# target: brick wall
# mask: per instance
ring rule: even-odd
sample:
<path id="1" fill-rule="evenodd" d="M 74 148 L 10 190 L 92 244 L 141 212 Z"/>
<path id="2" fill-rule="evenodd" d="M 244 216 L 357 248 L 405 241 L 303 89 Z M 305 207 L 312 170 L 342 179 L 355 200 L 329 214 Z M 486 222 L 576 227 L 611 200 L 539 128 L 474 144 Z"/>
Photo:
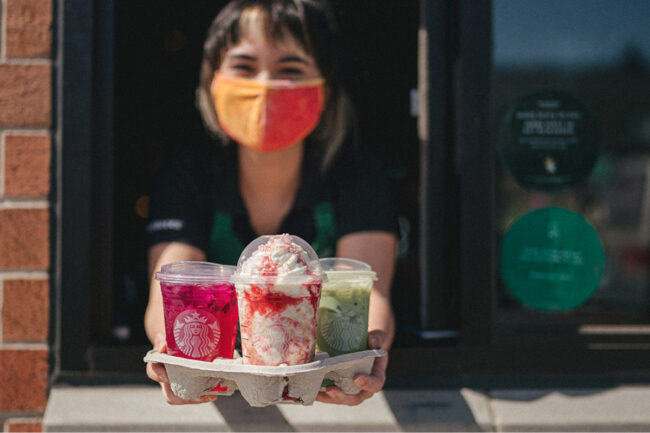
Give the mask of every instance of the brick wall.
<path id="1" fill-rule="evenodd" d="M 52 0 L 0 0 L 1 9 L 0 42 L 0 416 L 1 420 L 12 414 L 3 427 L 4 431 L 37 431 L 41 429 L 40 418 L 47 402 L 49 297 L 50 285 L 49 209 L 52 109 L 51 93 L 52 85 Z"/>

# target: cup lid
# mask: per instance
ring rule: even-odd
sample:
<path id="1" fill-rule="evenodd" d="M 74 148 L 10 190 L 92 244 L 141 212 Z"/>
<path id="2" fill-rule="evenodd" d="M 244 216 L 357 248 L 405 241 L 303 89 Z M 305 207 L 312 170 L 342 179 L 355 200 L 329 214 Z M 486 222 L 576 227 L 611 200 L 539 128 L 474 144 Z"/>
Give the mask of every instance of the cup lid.
<path id="1" fill-rule="evenodd" d="M 155 278 L 160 281 L 166 282 L 189 283 L 228 283 L 235 270 L 234 266 L 198 261 L 180 261 L 166 264 L 161 267 L 160 271 L 155 274 Z"/>
<path id="2" fill-rule="evenodd" d="M 362 261 L 354 259 L 338 257 L 330 257 L 320 259 L 320 263 L 323 270 L 329 279 L 335 278 L 366 277 L 376 280 L 377 279 L 376 272 L 373 271 L 370 265 Z"/>
<path id="3" fill-rule="evenodd" d="M 307 242 L 298 236 L 286 234 L 279 235 L 266 235 L 258 237 L 246 246 L 239 258 L 236 271 L 231 281 L 244 284 L 253 283 L 263 283 L 268 284 L 277 282 L 301 284 L 307 282 L 320 282 L 325 278 L 317 254 Z"/>

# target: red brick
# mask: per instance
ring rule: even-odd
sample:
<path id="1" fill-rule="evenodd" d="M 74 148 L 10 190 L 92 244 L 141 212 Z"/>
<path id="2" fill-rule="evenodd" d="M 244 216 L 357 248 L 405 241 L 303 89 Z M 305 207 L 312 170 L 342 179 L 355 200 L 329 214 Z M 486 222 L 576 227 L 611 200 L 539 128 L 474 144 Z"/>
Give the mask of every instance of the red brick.
<path id="1" fill-rule="evenodd" d="M 4 432 L 42 432 L 43 430 L 42 418 L 10 418 L 5 421 Z"/>
<path id="2" fill-rule="evenodd" d="M 48 209 L 2 209 L 0 213 L 0 269 L 49 269 L 49 220 Z"/>
<path id="3" fill-rule="evenodd" d="M 51 123 L 51 66 L 47 64 L 1 64 L 0 69 L 0 126 L 7 127 L 35 127 L 48 128 Z"/>
<path id="4" fill-rule="evenodd" d="M 51 52 L 52 30 L 52 0 L 5 0 L 6 28 L 5 44 L 6 44 L 6 57 L 49 57 Z"/>
<path id="5" fill-rule="evenodd" d="M 28 350 L 0 349 L 0 393 L 0 411 L 39 411 L 44 410 L 47 402 L 48 364 L 48 350 Z"/>
<path id="6" fill-rule="evenodd" d="M 5 161 L 4 184 L 4 195 L 9 197 L 22 196 L 32 197 L 45 196 L 49 193 L 50 183 L 51 139 L 49 135 L 6 135 L 5 140 Z"/>
<path id="7" fill-rule="evenodd" d="M 2 322 L 3 342 L 46 342 L 48 334 L 49 316 L 49 282 L 45 280 L 4 280 L 3 285 Z"/>

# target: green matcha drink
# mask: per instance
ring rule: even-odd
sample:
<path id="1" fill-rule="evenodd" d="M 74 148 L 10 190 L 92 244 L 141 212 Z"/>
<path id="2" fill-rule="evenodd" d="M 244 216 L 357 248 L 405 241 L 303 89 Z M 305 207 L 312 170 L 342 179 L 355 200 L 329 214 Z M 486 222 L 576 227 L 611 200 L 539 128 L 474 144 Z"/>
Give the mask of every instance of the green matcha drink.
<path id="1" fill-rule="evenodd" d="M 368 264 L 357 260 L 338 258 L 326 258 L 321 260 L 321 265 L 327 276 L 327 282 L 323 283 L 318 314 L 317 340 L 316 345 L 317 349 L 333 356 L 367 349 L 369 298 L 376 275 Z"/>

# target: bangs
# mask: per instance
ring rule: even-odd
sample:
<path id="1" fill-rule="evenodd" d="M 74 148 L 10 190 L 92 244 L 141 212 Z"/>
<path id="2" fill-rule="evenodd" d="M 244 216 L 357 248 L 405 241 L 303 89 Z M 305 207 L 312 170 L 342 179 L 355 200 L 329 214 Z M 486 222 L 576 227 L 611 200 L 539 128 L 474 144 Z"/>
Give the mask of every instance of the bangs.
<path id="1" fill-rule="evenodd" d="M 256 5 L 244 9 L 238 19 L 232 22 L 226 43 L 225 51 L 238 43 L 244 38 L 261 39 L 285 47 L 294 48 L 313 57 L 313 52 L 298 11 L 292 8 L 275 8 L 269 9 Z"/>

